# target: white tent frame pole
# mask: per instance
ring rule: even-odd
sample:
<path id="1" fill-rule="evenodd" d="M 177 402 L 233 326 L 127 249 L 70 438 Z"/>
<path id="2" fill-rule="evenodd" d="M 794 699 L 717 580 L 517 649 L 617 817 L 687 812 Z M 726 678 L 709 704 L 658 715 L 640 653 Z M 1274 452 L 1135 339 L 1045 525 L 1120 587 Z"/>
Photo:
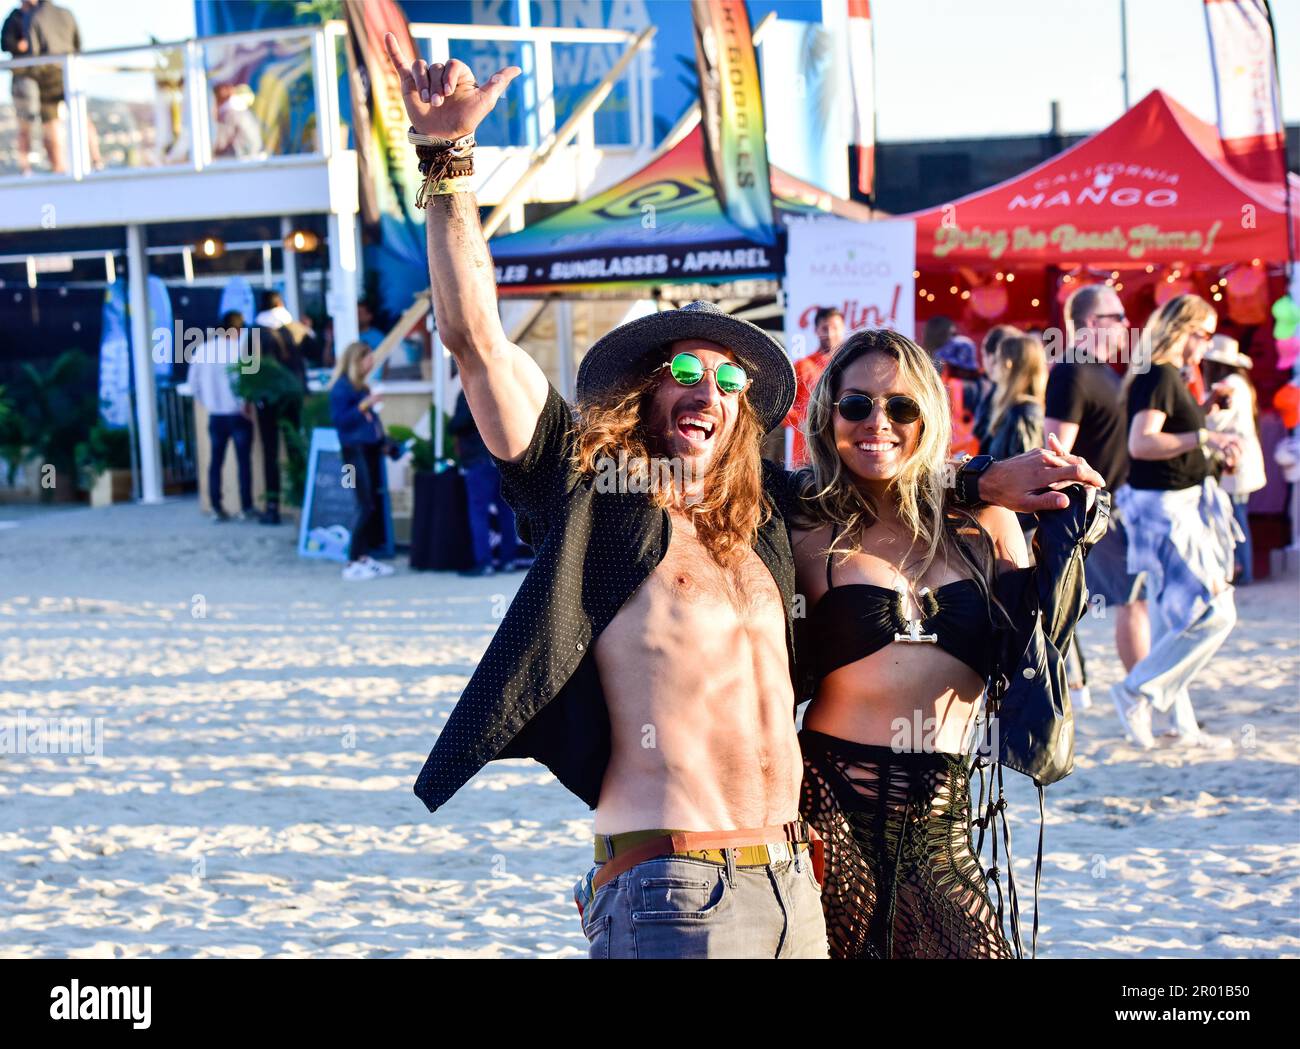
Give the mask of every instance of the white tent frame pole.
<path id="1" fill-rule="evenodd" d="M 161 458 L 158 433 L 155 379 L 149 316 L 148 267 L 143 226 L 136 224 L 127 225 L 128 294 L 136 415 L 141 475 L 141 503 L 155 504 L 163 502 Z"/>
<path id="2" fill-rule="evenodd" d="M 575 398 L 574 358 L 574 322 L 572 301 L 567 299 L 554 299 L 556 331 L 556 344 L 558 359 L 558 373 L 560 390 L 565 398 L 571 401 Z"/>
<path id="3" fill-rule="evenodd" d="M 295 321 L 301 319 L 297 252 L 288 245 L 289 238 L 293 231 L 292 221 L 287 215 L 280 218 L 280 230 L 282 241 L 282 271 L 285 288 L 284 293 L 285 308 L 291 313 Z"/>

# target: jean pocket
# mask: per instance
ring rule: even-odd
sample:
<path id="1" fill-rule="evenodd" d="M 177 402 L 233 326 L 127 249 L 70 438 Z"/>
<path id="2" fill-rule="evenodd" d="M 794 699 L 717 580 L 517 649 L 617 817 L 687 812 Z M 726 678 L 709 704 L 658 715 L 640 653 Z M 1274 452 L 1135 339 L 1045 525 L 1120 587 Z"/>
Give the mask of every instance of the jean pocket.
<path id="1" fill-rule="evenodd" d="M 583 929 L 589 944 L 588 958 L 593 959 L 607 959 L 611 958 L 610 941 L 610 930 L 613 916 L 605 915 L 594 919 Z"/>
<path id="2" fill-rule="evenodd" d="M 804 855 L 802 860 L 806 875 L 808 880 L 820 895 L 823 888 L 822 882 L 818 881 L 811 851 Z"/>
<path id="3" fill-rule="evenodd" d="M 643 874 L 636 879 L 637 899 L 641 906 L 633 915 L 633 919 L 640 922 L 703 921 L 711 918 L 726 909 L 731 899 L 731 890 L 720 868 L 705 864 L 689 865 L 679 863 Z"/>

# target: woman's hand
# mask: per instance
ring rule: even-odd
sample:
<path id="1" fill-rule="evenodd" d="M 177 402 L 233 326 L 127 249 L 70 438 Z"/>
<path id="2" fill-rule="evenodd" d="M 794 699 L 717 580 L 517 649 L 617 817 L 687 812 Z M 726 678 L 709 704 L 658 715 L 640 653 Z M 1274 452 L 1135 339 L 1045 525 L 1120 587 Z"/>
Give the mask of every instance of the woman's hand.
<path id="1" fill-rule="evenodd" d="M 460 60 L 429 64 L 418 58 L 408 64 L 393 33 L 385 33 L 385 45 L 390 62 L 400 78 L 404 103 L 410 123 L 418 133 L 441 139 L 454 140 L 474 132 L 509 84 L 522 70 L 517 66 L 509 66 L 498 71 L 482 86 L 477 85 L 469 68 Z"/>
<path id="2" fill-rule="evenodd" d="M 1207 431 L 1207 444 L 1222 455 L 1225 461 L 1225 466 L 1229 469 L 1234 467 L 1242 451 L 1242 443 L 1240 437 L 1234 434 L 1214 431 Z"/>

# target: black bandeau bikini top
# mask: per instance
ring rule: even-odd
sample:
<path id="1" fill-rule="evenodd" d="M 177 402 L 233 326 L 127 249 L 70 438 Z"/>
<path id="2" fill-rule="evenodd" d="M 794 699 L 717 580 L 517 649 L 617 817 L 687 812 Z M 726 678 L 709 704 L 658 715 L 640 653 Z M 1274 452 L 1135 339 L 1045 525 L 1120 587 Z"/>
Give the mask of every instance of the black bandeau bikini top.
<path id="1" fill-rule="evenodd" d="M 989 679 L 995 655 L 994 628 L 988 603 L 975 579 L 959 579 L 933 589 L 923 588 L 918 592 L 920 620 L 910 621 L 903 613 L 903 592 L 867 582 L 835 586 L 832 577 L 832 554 L 827 555 L 827 591 L 813 609 L 805 624 L 810 669 L 818 681 L 837 669 L 865 658 L 896 641 L 916 638 L 916 643 L 932 643 L 971 668 L 983 680 Z"/>

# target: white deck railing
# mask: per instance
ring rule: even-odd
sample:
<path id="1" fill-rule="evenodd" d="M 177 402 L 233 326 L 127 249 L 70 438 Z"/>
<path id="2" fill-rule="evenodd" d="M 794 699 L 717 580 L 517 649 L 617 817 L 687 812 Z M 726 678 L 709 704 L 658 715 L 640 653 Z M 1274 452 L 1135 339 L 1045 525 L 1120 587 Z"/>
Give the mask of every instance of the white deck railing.
<path id="1" fill-rule="evenodd" d="M 324 160 L 348 145 L 350 114 L 340 112 L 340 71 L 345 68 L 346 25 L 337 21 L 314 27 L 292 27 L 222 35 L 144 46 L 0 61 L 0 181 L 31 176 L 82 181 L 107 173 L 147 168 L 203 171 L 228 165 Z M 412 37 L 429 61 L 444 61 L 456 46 L 481 76 L 488 61 L 507 54 L 526 71 L 516 84 L 509 118 L 497 122 L 506 132 L 484 145 L 532 150 L 554 132 L 557 122 L 556 57 L 571 68 L 583 61 L 584 48 L 626 48 L 637 34 L 623 31 L 574 28 L 528 28 L 418 23 L 411 26 Z M 626 112 L 626 119 L 606 119 L 603 145 L 636 150 L 649 149 L 653 138 L 649 55 L 641 54 L 624 74 L 624 91 L 612 96 L 602 113 Z M 13 83 L 26 77 L 29 83 L 62 79 L 64 103 L 51 127 L 63 160 L 56 171 L 43 141 L 45 123 L 33 124 L 25 153 L 20 151 L 21 125 L 15 103 L 26 105 L 21 85 L 15 100 Z M 579 130 L 575 147 L 583 154 L 596 149 L 595 114 Z M 219 108 L 216 92 L 231 95 Z"/>

